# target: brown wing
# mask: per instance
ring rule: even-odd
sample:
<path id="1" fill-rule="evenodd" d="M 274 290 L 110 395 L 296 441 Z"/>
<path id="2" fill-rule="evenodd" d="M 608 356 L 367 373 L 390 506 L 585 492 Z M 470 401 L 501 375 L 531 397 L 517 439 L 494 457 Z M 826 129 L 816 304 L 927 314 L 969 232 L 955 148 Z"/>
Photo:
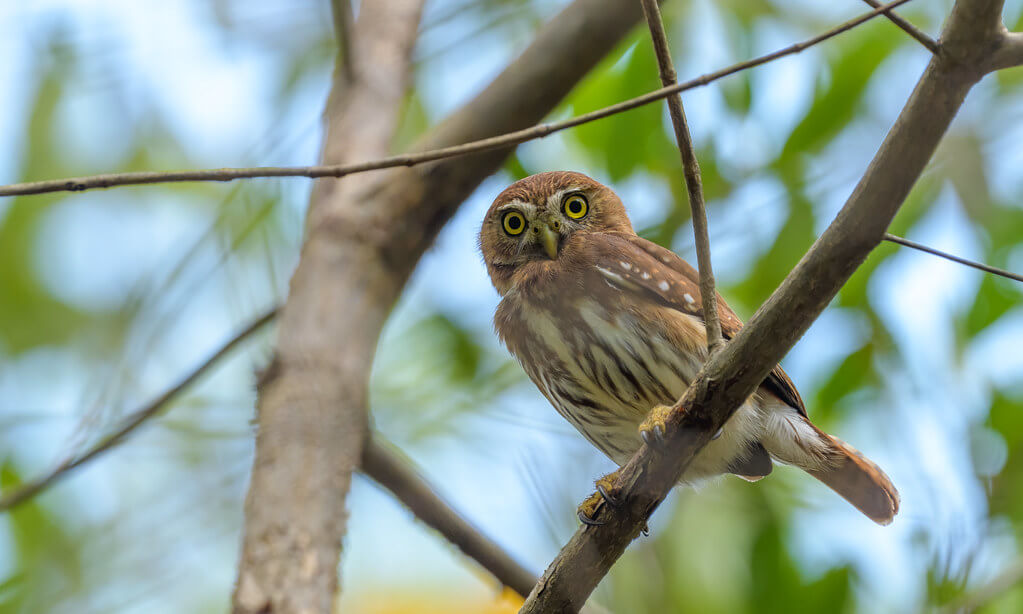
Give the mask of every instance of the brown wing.
<path id="1" fill-rule="evenodd" d="M 648 293 L 659 302 L 687 314 L 703 319 L 702 300 L 699 285 L 699 274 L 693 267 L 671 251 L 635 235 L 608 233 L 612 243 L 617 244 L 635 265 L 628 270 L 619 263 L 609 262 L 607 269 L 627 283 Z M 779 365 L 774 368 L 762 384 L 802 415 L 807 418 L 805 406 L 793 382 Z M 743 326 L 742 321 L 718 293 L 717 302 L 723 336 L 727 339 L 734 337 Z M 610 258 L 614 254 L 605 254 Z"/>

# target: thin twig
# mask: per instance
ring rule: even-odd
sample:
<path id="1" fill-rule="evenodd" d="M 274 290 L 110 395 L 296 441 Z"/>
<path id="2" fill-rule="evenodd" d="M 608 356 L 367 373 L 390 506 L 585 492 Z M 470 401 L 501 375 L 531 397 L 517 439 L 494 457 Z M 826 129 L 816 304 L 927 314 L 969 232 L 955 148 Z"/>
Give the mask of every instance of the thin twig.
<path id="1" fill-rule="evenodd" d="M 238 333 L 170 388 L 148 403 L 128 415 L 121 427 L 99 440 L 85 452 L 65 461 L 45 475 L 23 484 L 15 490 L 0 498 L 0 512 L 8 510 L 39 494 L 76 469 L 116 445 L 143 424 L 160 413 L 183 391 L 214 366 L 237 346 L 257 332 L 277 315 L 277 308 L 273 308 L 259 317 Z"/>
<path id="2" fill-rule="evenodd" d="M 195 181 L 230 181 L 249 178 L 288 177 L 340 177 L 356 173 L 403 166 L 412 166 L 432 161 L 502 148 L 543 137 L 550 134 L 637 108 L 662 99 L 673 94 L 703 86 L 736 73 L 797 53 L 856 27 L 877 16 L 911 0 L 895 0 L 877 9 L 846 22 L 819 35 L 768 54 L 668 87 L 661 88 L 638 97 L 560 122 L 538 124 L 532 127 L 458 145 L 414 153 L 392 156 L 355 164 L 293 167 L 226 168 L 184 171 L 151 171 L 107 174 L 12 184 L 0 186 L 0 197 L 70 191 L 80 191 L 118 186 Z"/>
<path id="3" fill-rule="evenodd" d="M 893 23 L 919 42 L 933 54 L 936 54 L 940 52 L 939 44 L 933 39 L 906 20 L 892 11 L 885 11 L 883 14 Z M 874 8 L 879 8 L 882 4 L 876 0 L 864 0 L 864 2 Z"/>
<path id="4" fill-rule="evenodd" d="M 934 255 L 961 264 L 989 273 L 1018 281 L 1023 282 L 1023 275 L 1018 274 L 1002 269 L 981 263 L 965 259 L 907 239 L 886 233 L 884 236 L 884 240 Z"/>
<path id="5" fill-rule="evenodd" d="M 669 110 L 681 159 L 691 212 L 700 279 L 700 288 L 708 349 L 711 354 L 717 351 L 723 343 L 711 259 L 711 252 L 707 218 L 699 166 L 680 95 L 676 93 L 665 99 Z M 674 86 L 677 80 L 659 6 L 657 0 L 641 0 L 659 67 L 659 76 L 663 87 Z"/>

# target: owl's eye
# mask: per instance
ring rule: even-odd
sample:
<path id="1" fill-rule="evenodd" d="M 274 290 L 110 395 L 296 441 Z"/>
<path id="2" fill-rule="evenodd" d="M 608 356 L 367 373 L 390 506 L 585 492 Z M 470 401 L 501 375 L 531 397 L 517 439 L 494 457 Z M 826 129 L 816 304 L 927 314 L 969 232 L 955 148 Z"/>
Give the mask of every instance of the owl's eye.
<path id="1" fill-rule="evenodd" d="M 506 233 L 511 236 L 515 236 L 520 234 L 525 230 L 526 226 L 525 219 L 522 214 L 517 211 L 510 211 L 504 215 L 502 222 L 503 227 Z"/>
<path id="2" fill-rule="evenodd" d="M 566 198 L 563 204 L 563 209 L 566 216 L 572 219 L 580 219 L 586 216 L 588 212 L 588 203 L 585 197 L 579 194 L 574 194 Z"/>

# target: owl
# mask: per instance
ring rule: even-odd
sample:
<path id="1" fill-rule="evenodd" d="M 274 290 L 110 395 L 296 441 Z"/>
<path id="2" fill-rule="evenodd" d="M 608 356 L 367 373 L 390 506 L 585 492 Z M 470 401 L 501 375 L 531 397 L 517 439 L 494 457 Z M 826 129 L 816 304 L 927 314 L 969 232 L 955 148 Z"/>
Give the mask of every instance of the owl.
<path id="1" fill-rule="evenodd" d="M 479 236 L 481 251 L 492 283 L 502 297 L 494 318 L 496 333 L 543 395 L 585 438 L 621 467 L 645 441 L 663 440 L 665 416 L 690 385 L 708 356 L 697 271 L 674 253 L 636 235 L 620 199 L 611 189 L 579 172 L 545 172 L 517 181 L 499 194 L 487 212 Z M 898 511 L 899 495 L 883 471 L 854 448 L 814 427 L 793 382 L 778 366 L 691 462 L 680 481 L 689 484 L 723 474 L 733 474 L 752 482 L 769 475 L 775 462 L 796 466 L 823 482 L 875 522 L 887 525 Z M 590 523 L 601 498 L 613 504 L 614 473 L 597 481 L 597 492 L 579 508 L 580 520 Z M 720 296 L 716 296 L 725 339 L 733 337 L 743 324 Z"/>

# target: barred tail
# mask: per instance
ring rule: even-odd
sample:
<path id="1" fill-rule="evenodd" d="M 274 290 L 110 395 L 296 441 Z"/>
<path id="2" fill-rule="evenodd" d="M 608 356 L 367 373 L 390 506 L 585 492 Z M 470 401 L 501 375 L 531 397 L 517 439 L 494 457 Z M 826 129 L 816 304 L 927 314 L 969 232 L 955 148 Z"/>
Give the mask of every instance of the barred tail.
<path id="1" fill-rule="evenodd" d="M 838 439 L 826 434 L 820 433 L 833 445 L 834 465 L 825 468 L 808 470 L 808 472 L 844 498 L 875 522 L 881 525 L 888 525 L 898 512 L 900 500 L 898 492 L 885 473 L 876 465 L 857 450 Z"/>

